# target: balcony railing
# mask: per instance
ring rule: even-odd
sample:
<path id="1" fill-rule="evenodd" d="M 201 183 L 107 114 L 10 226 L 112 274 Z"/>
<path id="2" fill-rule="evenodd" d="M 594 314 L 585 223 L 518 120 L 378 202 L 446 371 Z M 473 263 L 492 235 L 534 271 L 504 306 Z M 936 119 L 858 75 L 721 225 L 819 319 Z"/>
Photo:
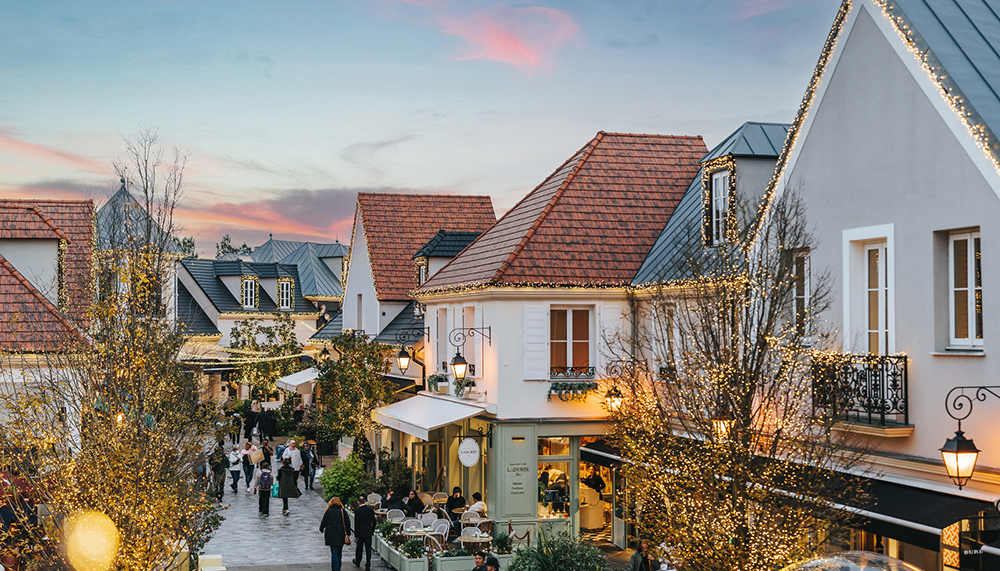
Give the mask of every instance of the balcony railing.
<path id="1" fill-rule="evenodd" d="M 896 425 L 909 425 L 908 407 L 907 358 L 904 354 L 887 356 L 868 354 L 818 354 L 813 357 L 811 368 L 813 387 L 813 407 L 829 410 L 837 418 L 850 422 L 883 426 Z"/>
<path id="2" fill-rule="evenodd" d="M 550 379 L 587 379 L 594 378 L 596 374 L 596 367 L 550 367 Z"/>

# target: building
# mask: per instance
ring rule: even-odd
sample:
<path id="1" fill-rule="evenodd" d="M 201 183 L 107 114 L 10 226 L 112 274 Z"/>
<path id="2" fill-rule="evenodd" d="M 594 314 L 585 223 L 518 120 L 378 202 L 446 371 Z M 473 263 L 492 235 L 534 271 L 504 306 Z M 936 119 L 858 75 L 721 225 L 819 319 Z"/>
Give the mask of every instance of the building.
<path id="1" fill-rule="evenodd" d="M 378 410 L 374 418 L 398 434 L 404 448 L 411 448 L 420 490 L 441 490 L 460 485 L 466 493 L 483 491 L 492 518 L 512 521 L 518 531 L 545 526 L 571 530 L 604 528 L 611 511 L 597 492 L 580 486 L 581 463 L 580 446 L 602 436 L 605 414 L 598 398 L 606 369 L 622 357 L 616 354 L 628 305 L 628 286 L 698 169 L 698 161 L 707 151 L 701 138 L 601 133 L 575 154 L 472 243 L 413 292 L 418 303 L 423 304 L 430 337 L 424 352 L 428 373 L 446 376 L 437 393 L 426 391 Z M 458 354 L 469 364 L 467 380 L 458 383 L 449 365 Z"/>

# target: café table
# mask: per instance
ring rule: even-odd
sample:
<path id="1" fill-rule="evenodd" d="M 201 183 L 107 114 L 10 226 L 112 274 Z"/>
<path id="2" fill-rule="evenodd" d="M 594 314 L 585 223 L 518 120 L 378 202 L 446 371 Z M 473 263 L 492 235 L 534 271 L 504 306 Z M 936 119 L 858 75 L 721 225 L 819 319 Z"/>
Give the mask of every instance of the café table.
<path id="1" fill-rule="evenodd" d="M 458 537 L 457 541 L 461 544 L 463 548 L 469 548 L 470 545 L 472 548 L 483 547 L 488 545 L 492 542 L 493 538 L 486 534 L 478 534 L 480 535 L 471 536 L 463 535 Z"/>

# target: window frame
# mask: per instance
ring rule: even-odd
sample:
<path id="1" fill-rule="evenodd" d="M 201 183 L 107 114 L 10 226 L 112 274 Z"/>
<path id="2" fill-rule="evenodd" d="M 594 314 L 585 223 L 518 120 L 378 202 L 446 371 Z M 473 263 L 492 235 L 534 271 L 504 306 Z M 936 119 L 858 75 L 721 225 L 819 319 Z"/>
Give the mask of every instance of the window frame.
<path id="1" fill-rule="evenodd" d="M 812 336 L 811 323 L 807 316 L 810 310 L 811 292 L 811 260 L 809 247 L 792 251 L 791 256 L 793 279 L 793 322 L 795 334 L 799 344 L 804 347 L 812 346 Z M 800 260 L 802 264 L 802 272 L 800 276 L 799 265 Z"/>
<path id="2" fill-rule="evenodd" d="M 548 330 L 549 346 L 549 378 L 589 379 L 596 377 L 595 330 L 596 307 L 592 306 L 568 305 L 551 305 L 549 309 L 549 326 Z M 575 340 L 573 316 L 575 311 L 587 311 L 587 362 L 586 371 L 576 371 L 585 368 L 573 366 L 574 358 L 574 345 L 583 342 Z M 552 340 L 552 327 L 555 311 L 566 311 L 566 340 Z M 566 367 L 554 367 L 552 357 L 555 343 L 566 343 Z M 557 368 L 566 370 L 560 373 L 554 372 Z"/>
<path id="3" fill-rule="evenodd" d="M 252 276 L 242 276 L 241 285 L 241 304 L 244 309 L 257 309 L 259 306 L 259 302 L 258 281 Z"/>
<path id="4" fill-rule="evenodd" d="M 982 350 L 985 334 L 979 329 L 985 324 L 981 317 L 982 312 L 981 237 L 979 228 L 949 233 L 948 248 L 948 305 L 949 309 L 948 336 L 950 348 L 969 350 Z M 966 284 L 964 288 L 956 288 L 955 248 L 956 242 L 966 240 Z M 956 337 L 956 294 L 959 289 L 966 291 L 966 338 Z M 979 241 L 978 264 L 976 258 L 976 241 Z M 980 320 L 977 325 L 977 300 L 978 298 Z M 979 274 L 977 283 L 977 268 Z"/>
<path id="5" fill-rule="evenodd" d="M 727 228 L 729 220 L 733 172 L 728 168 L 710 172 L 709 178 L 710 184 L 708 209 L 709 213 L 709 240 L 711 245 L 716 246 L 727 243 Z M 721 210 L 717 207 L 721 206 Z"/>
<path id="6" fill-rule="evenodd" d="M 279 280 L 278 285 L 279 309 L 284 310 L 292 310 L 294 307 L 293 295 L 294 287 L 293 283 L 291 279 L 286 278 Z"/>

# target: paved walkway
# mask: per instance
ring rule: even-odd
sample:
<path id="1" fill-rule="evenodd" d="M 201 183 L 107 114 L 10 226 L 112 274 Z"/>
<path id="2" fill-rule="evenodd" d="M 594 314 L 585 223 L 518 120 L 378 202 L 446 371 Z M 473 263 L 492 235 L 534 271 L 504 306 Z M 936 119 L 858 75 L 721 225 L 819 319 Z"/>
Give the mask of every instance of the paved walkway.
<path id="1" fill-rule="evenodd" d="M 225 520 L 204 549 L 204 554 L 221 555 L 227 571 L 306 571 L 330 569 L 330 549 L 325 545 L 323 536 L 319 531 L 319 524 L 326 507 L 316 482 L 316 491 L 304 490 L 300 479 L 301 498 L 289 499 L 290 516 L 282 516 L 282 499 L 271 497 L 269 518 L 263 518 L 258 515 L 258 496 L 247 494 L 244 486 L 234 495 L 230 489 L 231 481 L 228 476 L 223 503 L 230 506 L 223 513 Z M 345 571 L 353 571 L 354 545 L 345 546 L 343 557 Z M 388 569 L 373 553 L 372 571 Z"/>

